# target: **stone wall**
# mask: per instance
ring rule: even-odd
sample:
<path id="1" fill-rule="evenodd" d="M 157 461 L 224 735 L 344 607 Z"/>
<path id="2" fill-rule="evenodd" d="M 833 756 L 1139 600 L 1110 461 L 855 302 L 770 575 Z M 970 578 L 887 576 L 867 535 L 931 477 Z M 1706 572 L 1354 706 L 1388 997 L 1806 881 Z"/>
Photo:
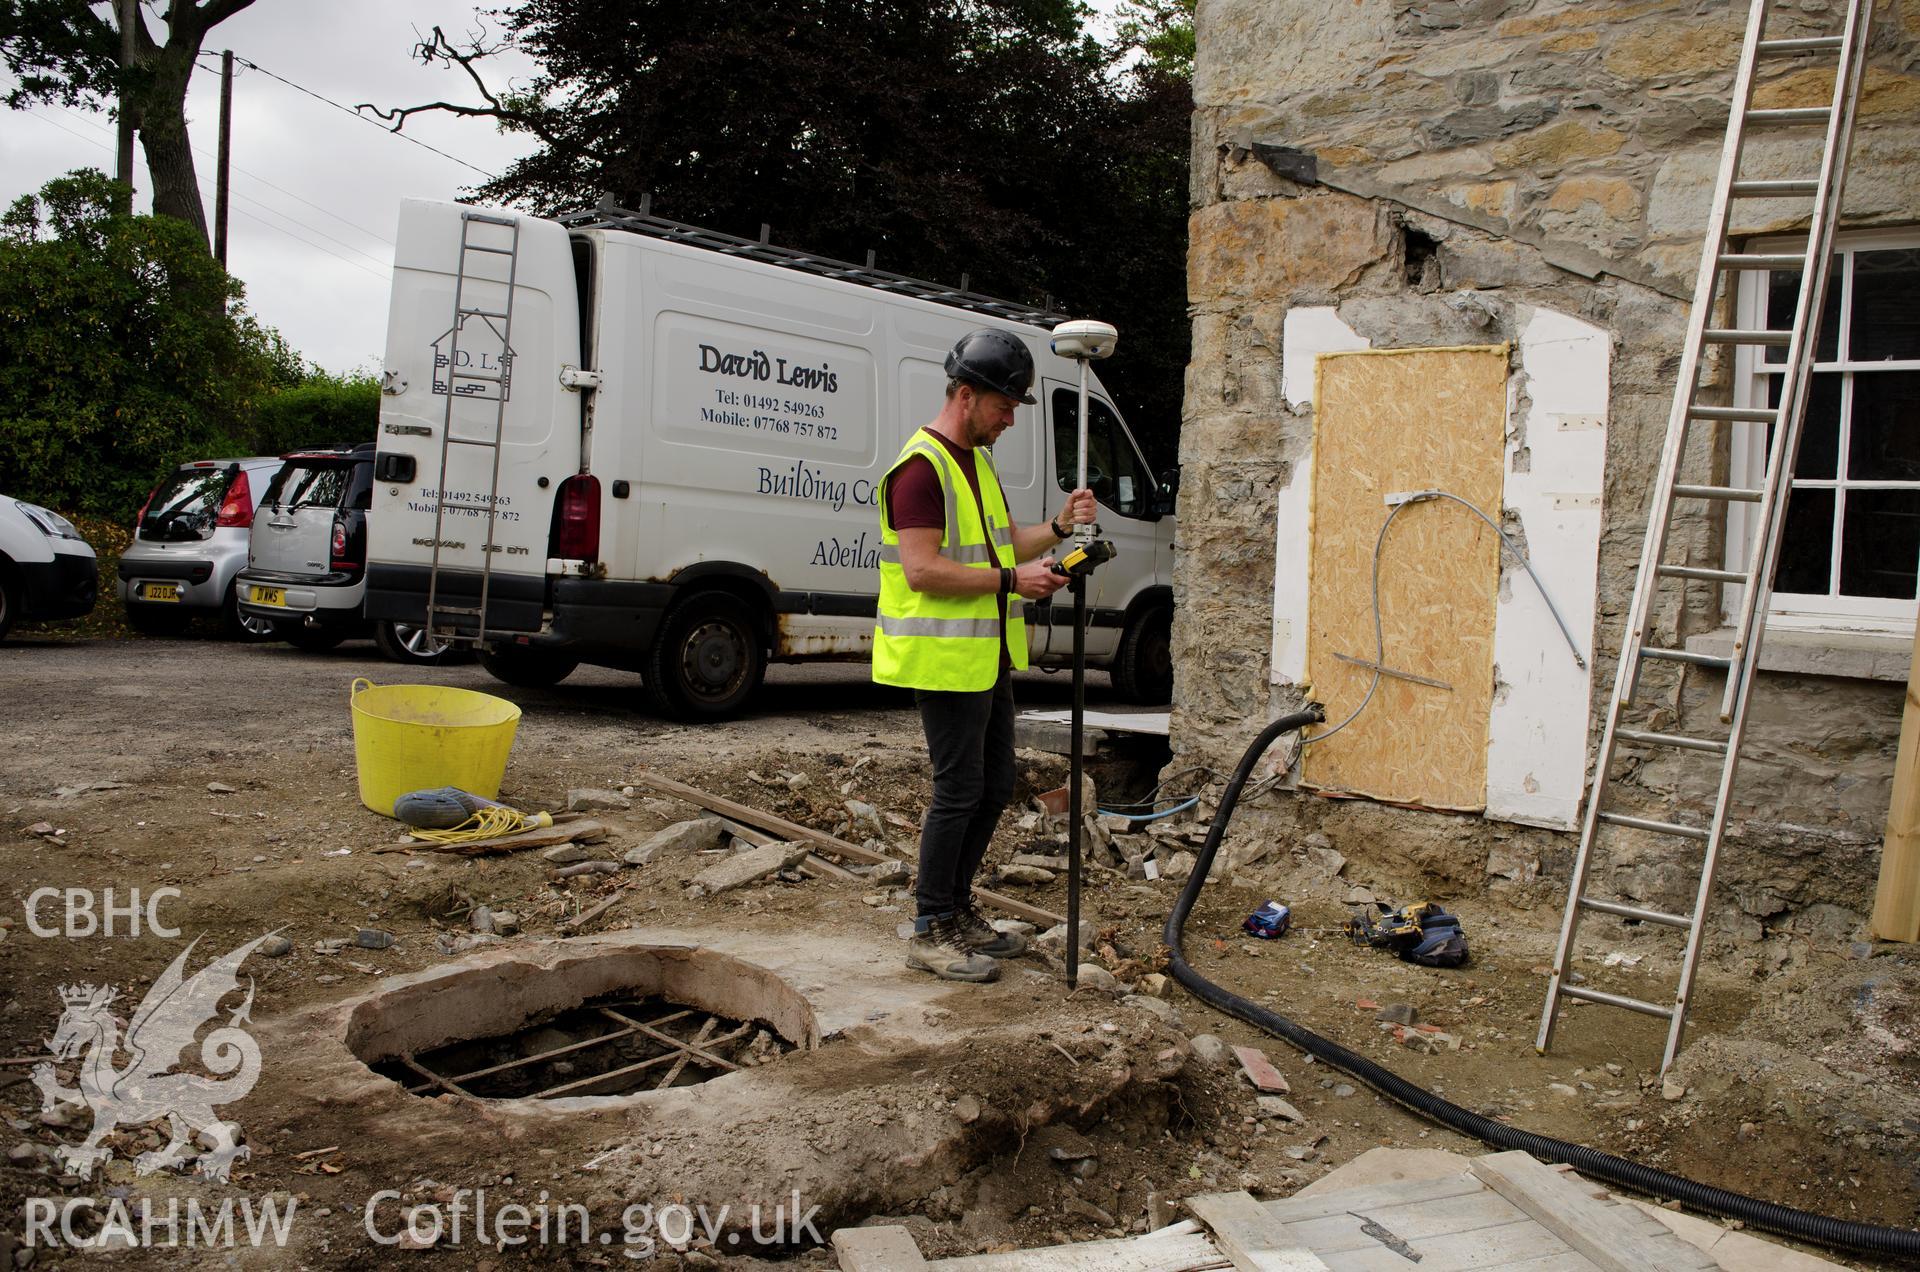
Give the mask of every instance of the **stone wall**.
<path id="1" fill-rule="evenodd" d="M 1282 321 L 1292 307 L 1328 304 L 1376 349 L 1511 340 L 1518 305 L 1544 305 L 1603 327 L 1614 336 L 1595 662 L 1595 709 L 1605 702 L 1640 552 L 1650 489 L 1666 423 L 1746 7 L 1710 0 L 1355 0 L 1335 6 L 1263 0 L 1200 0 L 1189 283 L 1195 330 L 1183 428 L 1180 551 L 1176 566 L 1174 763 L 1228 770 L 1264 722 L 1300 701 L 1290 686 L 1269 687 L 1275 497 L 1310 459 L 1313 420 L 1282 394 Z M 1739 925 L 1820 903 L 1865 910 L 1870 899 L 1903 695 L 1897 683 L 1765 674 L 1758 685 L 1721 897 Z M 1457 817 L 1281 794 L 1241 812 L 1234 828 L 1292 837 L 1319 830 L 1372 877 L 1406 886 L 1478 884 L 1486 865 L 1538 859 L 1552 876 L 1572 856 L 1572 836 Z M 1847 228 L 1920 221 L 1920 0 L 1881 0 L 1847 188 Z M 1628 845 L 1610 867 L 1616 889 L 1654 906 L 1689 908 L 1684 878 L 1658 849 Z M 1773 63 L 1755 94 L 1758 105 L 1815 104 L 1826 91 L 1807 61 Z M 1698 585 L 1660 627 L 1674 641 L 1719 626 L 1717 586 Z M 1678 719 L 1718 701 L 1716 677 L 1695 673 L 1654 682 Z M 1724 526 L 1702 514 L 1676 527 L 1677 552 L 1702 565 L 1720 562 Z M 1769 35 L 1828 33 L 1838 18 L 1828 0 L 1783 5 Z M 1804 204 L 1743 202 L 1738 233 L 1788 230 Z M 1663 760 L 1633 775 L 1643 790 L 1712 803 Z M 1790 175 L 1789 142 L 1754 142 L 1758 175 Z M 1302 185 L 1282 175 L 1285 148 L 1315 154 L 1321 181 Z M 1710 438 L 1696 461 L 1715 463 Z"/>

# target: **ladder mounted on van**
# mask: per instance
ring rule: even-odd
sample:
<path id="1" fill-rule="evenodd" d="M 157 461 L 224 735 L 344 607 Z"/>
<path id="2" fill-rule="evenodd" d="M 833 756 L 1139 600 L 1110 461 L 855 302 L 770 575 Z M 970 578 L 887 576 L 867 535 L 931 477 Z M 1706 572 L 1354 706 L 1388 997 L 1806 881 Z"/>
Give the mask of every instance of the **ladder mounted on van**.
<path id="1" fill-rule="evenodd" d="M 802 271 L 1022 323 L 1051 328 L 1070 316 L 1050 309 L 1051 298 L 1041 307 L 995 298 L 969 290 L 969 276 L 963 275 L 959 288 L 878 269 L 871 251 L 864 266 L 771 244 L 769 227 L 763 223 L 760 240 L 742 238 L 653 215 L 650 209 L 652 195 L 644 195 L 638 212 L 620 207 L 607 197 L 594 208 L 557 217 L 569 229 L 594 228 L 616 229 Z"/>
<path id="2" fill-rule="evenodd" d="M 433 635 L 485 643 L 495 540 L 503 431 L 512 370 L 512 311 L 518 264 L 520 219 L 467 210 L 462 212 L 461 239 L 455 276 L 453 318 L 444 365 L 446 402 L 442 431 L 439 470 L 434 489 L 435 516 L 424 627 Z M 487 532 L 481 554 L 478 606 L 444 604 L 439 595 L 446 514 L 449 510 L 484 517 Z M 447 487 L 448 459 L 455 445 L 491 449 L 490 480 L 481 498 L 450 499 Z M 479 436 L 454 436 L 455 403 L 464 398 L 493 402 L 491 430 Z M 469 368 L 471 345 L 463 349 L 470 321 L 496 338 L 500 354 L 491 370 Z M 505 279 L 493 277 L 504 265 Z"/>

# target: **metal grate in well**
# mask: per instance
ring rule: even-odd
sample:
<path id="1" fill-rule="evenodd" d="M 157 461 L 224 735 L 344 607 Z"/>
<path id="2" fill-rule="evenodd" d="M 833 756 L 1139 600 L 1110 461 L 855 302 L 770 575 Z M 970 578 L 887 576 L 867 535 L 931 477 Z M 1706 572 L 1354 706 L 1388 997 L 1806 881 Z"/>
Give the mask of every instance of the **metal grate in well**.
<path id="1" fill-rule="evenodd" d="M 793 1048 L 772 1029 L 756 1021 L 742 1021 L 656 997 L 616 999 L 583 1004 L 506 1034 L 452 1043 L 418 1054 L 403 1054 L 372 1067 L 422 1097 L 444 1094 L 481 1099 L 550 1098 L 617 1095 L 695 1085 L 721 1075 L 768 1063 Z"/>

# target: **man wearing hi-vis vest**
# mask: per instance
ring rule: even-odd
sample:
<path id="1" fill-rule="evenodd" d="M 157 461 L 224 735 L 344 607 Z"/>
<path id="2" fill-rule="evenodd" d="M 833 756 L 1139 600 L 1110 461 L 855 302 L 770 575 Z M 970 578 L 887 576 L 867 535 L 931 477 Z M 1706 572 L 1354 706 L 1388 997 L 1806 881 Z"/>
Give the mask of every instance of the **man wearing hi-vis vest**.
<path id="1" fill-rule="evenodd" d="M 1074 490 L 1061 514 L 1046 524 L 1022 528 L 1012 523 L 989 448 L 1015 421 L 1016 404 L 1033 405 L 1034 358 L 1022 340 L 1004 330 L 980 329 L 961 339 L 946 358 L 947 396 L 938 417 L 910 437 L 882 484 L 880 579 L 872 674 L 878 683 L 914 688 L 933 765 L 933 800 L 922 827 L 913 935 L 907 965 L 953 980 L 984 982 L 997 978 L 998 962 L 1025 950 L 1023 937 L 997 932 L 978 911 L 971 889 L 1001 813 L 1011 799 L 1014 786 L 1014 710 L 1010 672 L 1028 667 L 1022 600 L 1045 600 L 1065 584 L 1047 552 L 1069 536 L 1075 523 L 1093 523 L 1097 507 L 1089 489 Z"/>

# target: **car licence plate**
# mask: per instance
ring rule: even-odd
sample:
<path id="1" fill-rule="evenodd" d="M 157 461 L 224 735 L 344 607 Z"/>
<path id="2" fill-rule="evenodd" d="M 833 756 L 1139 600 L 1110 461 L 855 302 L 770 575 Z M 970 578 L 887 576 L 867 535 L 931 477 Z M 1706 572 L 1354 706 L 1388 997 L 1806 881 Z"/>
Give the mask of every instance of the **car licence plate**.
<path id="1" fill-rule="evenodd" d="M 181 600 L 179 584 L 174 582 L 150 582 L 141 585 L 139 591 L 141 599 L 149 601 L 176 602 Z"/>
<path id="2" fill-rule="evenodd" d="M 257 604 L 285 607 L 286 603 L 284 588 L 251 585 L 251 600 Z"/>

